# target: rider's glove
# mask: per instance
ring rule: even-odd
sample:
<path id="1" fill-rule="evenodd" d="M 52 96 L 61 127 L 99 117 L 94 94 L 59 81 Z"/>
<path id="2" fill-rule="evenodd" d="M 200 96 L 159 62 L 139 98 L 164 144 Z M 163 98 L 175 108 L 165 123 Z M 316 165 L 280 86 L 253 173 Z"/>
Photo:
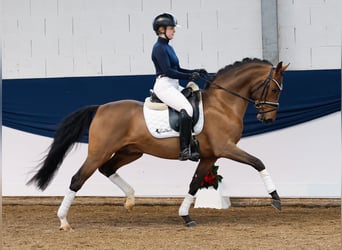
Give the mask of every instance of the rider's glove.
<path id="1" fill-rule="evenodd" d="M 200 78 L 200 73 L 198 72 L 193 72 L 192 74 L 191 72 L 190 80 L 193 81 L 194 81 Z"/>
<path id="2" fill-rule="evenodd" d="M 204 69 L 199 69 L 198 72 L 202 78 L 203 77 L 204 77 L 208 75 L 208 72 Z"/>

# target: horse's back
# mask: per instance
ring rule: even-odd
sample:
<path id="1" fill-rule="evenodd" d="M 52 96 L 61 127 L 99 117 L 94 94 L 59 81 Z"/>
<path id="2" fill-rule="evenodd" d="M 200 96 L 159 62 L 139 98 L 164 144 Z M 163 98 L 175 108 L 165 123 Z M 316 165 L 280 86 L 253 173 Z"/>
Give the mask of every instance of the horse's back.
<path id="1" fill-rule="evenodd" d="M 106 136 L 112 136 L 116 134 L 127 134 L 130 130 L 135 129 L 135 127 L 144 127 L 143 110 L 143 103 L 135 100 L 121 100 L 107 103 L 100 106 L 99 107 L 95 115 L 89 131 L 90 136 L 95 133 L 98 135 L 100 133 Z"/>
<path id="2" fill-rule="evenodd" d="M 144 103 L 134 100 L 121 100 L 117 101 L 109 102 L 107 103 L 99 106 L 99 108 L 97 111 L 96 116 L 100 116 L 100 117 L 104 116 L 107 118 L 112 117 L 116 117 L 116 119 L 118 115 L 123 116 L 119 118 L 123 118 L 128 116 L 140 110 L 142 110 L 143 104 Z"/>

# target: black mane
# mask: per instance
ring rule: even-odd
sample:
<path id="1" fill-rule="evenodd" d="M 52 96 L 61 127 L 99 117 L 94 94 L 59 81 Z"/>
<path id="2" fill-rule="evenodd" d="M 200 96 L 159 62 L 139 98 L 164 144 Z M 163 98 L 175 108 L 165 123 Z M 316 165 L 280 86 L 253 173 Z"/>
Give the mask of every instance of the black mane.
<path id="1" fill-rule="evenodd" d="M 210 81 L 211 82 L 212 82 L 218 77 L 223 74 L 228 73 L 228 72 L 240 67 L 247 64 L 254 63 L 259 63 L 271 65 L 273 64 L 267 60 L 256 58 L 245 58 L 241 61 L 237 61 L 232 64 L 226 66 L 222 68 L 214 75 Z M 207 85 L 206 88 L 210 86 L 208 85 Z"/>

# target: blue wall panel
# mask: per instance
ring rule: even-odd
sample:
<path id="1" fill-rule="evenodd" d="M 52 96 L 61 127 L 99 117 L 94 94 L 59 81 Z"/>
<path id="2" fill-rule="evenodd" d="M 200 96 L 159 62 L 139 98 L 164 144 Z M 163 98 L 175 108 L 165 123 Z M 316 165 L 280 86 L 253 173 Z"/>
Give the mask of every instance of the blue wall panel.
<path id="1" fill-rule="evenodd" d="M 141 75 L 139 76 L 84 77 L 27 79 L 12 79 L 3 81 L 3 125 L 16 129 L 35 134 L 52 137 L 61 119 L 71 112 L 83 106 L 98 104 L 124 99 L 133 99 L 143 101 L 148 94 L 153 85 L 154 75 Z M 260 123 L 256 118 L 256 111 L 253 105 L 249 105 L 245 118 L 245 123 L 243 136 L 249 136 L 292 126 L 304 122 L 341 110 L 341 75 L 340 70 L 313 70 L 308 71 L 287 71 L 284 78 L 284 89 L 280 99 L 280 106 L 276 122 L 265 125 Z M 203 88 L 203 81 L 198 84 Z M 83 141 L 88 140 L 85 135 Z"/>

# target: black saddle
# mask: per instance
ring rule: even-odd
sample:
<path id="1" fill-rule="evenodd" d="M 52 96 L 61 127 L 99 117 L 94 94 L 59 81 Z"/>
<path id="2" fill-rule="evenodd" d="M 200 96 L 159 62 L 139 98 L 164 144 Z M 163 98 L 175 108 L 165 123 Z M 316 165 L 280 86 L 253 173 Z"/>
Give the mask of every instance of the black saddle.
<path id="1" fill-rule="evenodd" d="M 198 90 L 194 91 L 191 87 L 186 87 L 188 88 L 184 88 L 181 92 L 187 99 L 190 103 L 193 109 L 192 126 L 193 127 L 195 126 L 198 121 L 199 117 L 199 109 L 200 95 L 200 91 Z M 178 132 L 179 132 L 179 115 L 180 113 L 174 109 L 170 107 L 168 107 L 169 113 L 169 119 L 170 127 L 174 130 Z M 151 95 L 150 100 L 152 102 L 158 103 L 162 103 L 162 101 L 157 97 L 153 91 L 151 91 Z"/>

